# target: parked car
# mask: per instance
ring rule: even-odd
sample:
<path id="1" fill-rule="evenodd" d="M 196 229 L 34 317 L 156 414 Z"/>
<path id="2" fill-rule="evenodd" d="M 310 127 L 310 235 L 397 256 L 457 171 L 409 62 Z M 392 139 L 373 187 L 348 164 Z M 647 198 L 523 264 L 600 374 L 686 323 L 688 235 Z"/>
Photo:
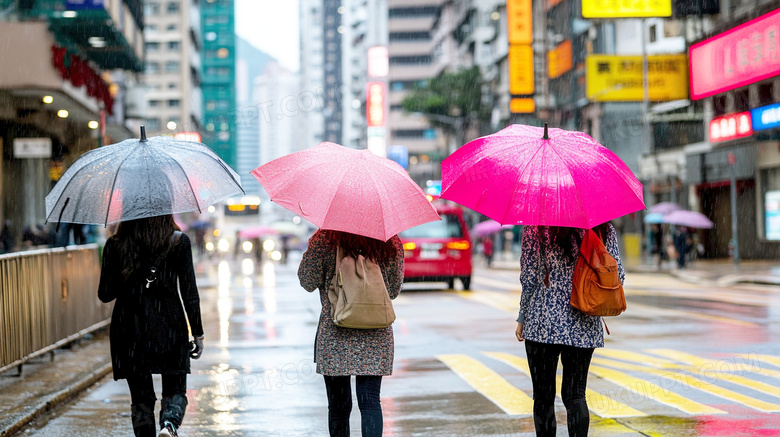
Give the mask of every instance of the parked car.
<path id="1" fill-rule="evenodd" d="M 405 257 L 405 267 L 404 282 L 446 282 L 450 289 L 454 288 L 454 279 L 460 279 L 464 290 L 469 290 L 472 272 L 472 249 L 468 229 L 464 220 L 462 207 L 447 205 L 438 205 L 436 208 L 441 217 L 441 221 L 430 222 L 401 232 L 399 236 L 403 244 Z"/>

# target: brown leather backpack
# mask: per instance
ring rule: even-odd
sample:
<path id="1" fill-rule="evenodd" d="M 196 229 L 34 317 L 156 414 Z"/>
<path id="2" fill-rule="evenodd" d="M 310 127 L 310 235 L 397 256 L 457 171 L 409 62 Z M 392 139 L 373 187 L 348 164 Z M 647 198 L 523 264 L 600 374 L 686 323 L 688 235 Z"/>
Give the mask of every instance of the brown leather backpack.
<path id="1" fill-rule="evenodd" d="M 574 307 L 588 315 L 599 316 L 617 316 L 627 309 L 623 288 L 619 278 L 618 268 L 616 259 L 610 255 L 601 239 L 593 230 L 587 230 L 580 246 L 580 252 L 573 275 L 573 285 L 570 303 Z"/>

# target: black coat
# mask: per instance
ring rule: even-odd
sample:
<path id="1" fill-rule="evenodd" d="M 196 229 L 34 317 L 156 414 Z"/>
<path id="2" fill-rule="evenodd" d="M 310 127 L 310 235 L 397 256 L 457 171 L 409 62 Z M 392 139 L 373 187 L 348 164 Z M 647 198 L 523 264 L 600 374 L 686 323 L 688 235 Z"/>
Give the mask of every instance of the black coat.
<path id="1" fill-rule="evenodd" d="M 182 306 L 183 301 L 193 336 L 203 336 L 203 331 L 200 311 L 199 296 L 193 266 L 190 239 L 182 233 L 173 249 L 158 265 L 158 278 L 146 289 L 145 271 L 128 281 L 120 273 L 125 264 L 119 257 L 118 242 L 112 237 L 105 243 L 98 296 L 102 302 L 109 302 L 116 299 L 110 329 L 110 342 L 114 379 L 122 379 L 135 374 L 181 374 L 190 372 L 189 339 L 187 324 Z M 160 257 L 156 255 L 148 261 L 150 266 Z M 177 278 L 181 297 L 181 303 L 177 291 Z"/>

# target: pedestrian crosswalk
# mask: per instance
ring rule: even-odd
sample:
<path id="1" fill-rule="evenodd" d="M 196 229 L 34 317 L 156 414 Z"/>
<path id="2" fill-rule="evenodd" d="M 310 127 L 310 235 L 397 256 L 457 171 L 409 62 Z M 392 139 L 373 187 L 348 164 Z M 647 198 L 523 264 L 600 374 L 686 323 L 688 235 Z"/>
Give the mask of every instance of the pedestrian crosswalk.
<path id="1" fill-rule="evenodd" d="M 690 415 L 709 415 L 726 414 L 744 407 L 765 413 L 780 413 L 780 357 L 755 354 L 734 354 L 713 359 L 671 349 L 648 349 L 640 352 L 627 350 L 598 348 L 594 354 L 589 373 L 589 386 L 586 395 L 591 412 L 600 417 L 609 419 L 645 416 L 666 413 Z M 509 415 L 531 415 L 533 405 L 530 372 L 526 358 L 517 354 L 494 351 L 485 351 L 475 357 L 465 354 L 438 355 L 437 358 L 466 383 Z M 524 375 L 523 384 L 517 384 L 516 370 Z M 562 378 L 558 375 L 558 394 Z M 501 374 L 512 377 L 514 384 Z"/>

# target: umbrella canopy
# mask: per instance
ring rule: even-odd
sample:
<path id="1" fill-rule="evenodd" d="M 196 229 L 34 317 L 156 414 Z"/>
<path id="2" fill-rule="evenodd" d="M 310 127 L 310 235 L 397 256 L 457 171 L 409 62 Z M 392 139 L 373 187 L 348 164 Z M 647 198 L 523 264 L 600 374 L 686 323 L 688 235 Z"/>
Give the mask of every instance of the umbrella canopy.
<path id="1" fill-rule="evenodd" d="M 472 233 L 477 237 L 483 237 L 487 235 L 495 234 L 502 229 L 512 229 L 513 225 L 502 225 L 493 219 L 481 222 L 474 226 Z"/>
<path id="2" fill-rule="evenodd" d="M 442 198 L 451 200 L 481 213 L 503 224 L 545 225 L 589 228 L 629 213 L 644 209 L 642 186 L 626 164 L 612 152 L 584 133 L 544 128 L 521 125 L 512 125 L 496 133 L 469 142 L 442 162 Z"/>
<path id="3" fill-rule="evenodd" d="M 251 226 L 242 228 L 238 232 L 238 236 L 241 238 L 246 238 L 248 239 L 255 238 L 266 235 L 275 235 L 279 233 L 276 230 L 270 227 L 266 226 Z"/>
<path id="4" fill-rule="evenodd" d="M 644 222 L 650 224 L 659 224 L 664 223 L 664 216 L 662 213 L 656 212 L 655 212 L 647 214 L 644 218 Z"/>
<path id="5" fill-rule="evenodd" d="M 654 213 L 667 214 L 673 211 L 679 210 L 683 209 L 677 204 L 672 202 L 661 202 L 659 203 L 648 207 L 647 211 L 650 213 Z"/>
<path id="6" fill-rule="evenodd" d="M 696 228 L 710 229 L 714 227 L 714 223 L 705 216 L 705 215 L 695 211 L 685 210 L 677 210 L 663 216 L 663 222 L 665 223 Z"/>
<path id="7" fill-rule="evenodd" d="M 81 156 L 68 169 L 46 197 L 46 211 L 47 221 L 91 224 L 106 224 L 161 215 L 198 211 L 215 202 L 243 193 L 238 175 L 208 147 L 200 143 L 176 140 L 171 137 L 154 137 L 146 139 L 143 130 L 141 140 L 131 139 L 90 151 Z"/>
<path id="8" fill-rule="evenodd" d="M 321 228 L 348 232 L 385 241 L 402 231 L 440 218 L 420 187 L 411 180 L 405 170 L 395 162 L 378 156 L 367 150 L 350 149 L 334 143 L 324 142 L 310 149 L 287 155 L 260 166 L 251 172 L 270 195 L 271 200 L 306 219 Z"/>

